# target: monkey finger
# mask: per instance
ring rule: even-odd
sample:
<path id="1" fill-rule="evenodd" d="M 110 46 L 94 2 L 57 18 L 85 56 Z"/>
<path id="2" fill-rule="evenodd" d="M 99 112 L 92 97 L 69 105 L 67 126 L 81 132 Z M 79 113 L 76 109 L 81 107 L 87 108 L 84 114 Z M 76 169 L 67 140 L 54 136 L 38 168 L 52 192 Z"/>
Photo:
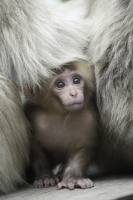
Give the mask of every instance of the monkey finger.
<path id="1" fill-rule="evenodd" d="M 87 187 L 88 188 L 94 187 L 94 183 L 89 179 L 83 179 L 83 180 Z"/>
<path id="2" fill-rule="evenodd" d="M 74 190 L 74 188 L 75 184 L 73 183 L 68 183 L 67 186 L 68 189 L 73 190 Z"/>
<path id="3" fill-rule="evenodd" d="M 62 189 L 63 188 L 62 183 L 58 183 L 57 187 L 59 188 L 57 189 Z"/>
<path id="4" fill-rule="evenodd" d="M 54 186 L 56 184 L 54 179 L 52 178 L 51 177 L 49 181 L 51 186 Z"/>
<path id="5" fill-rule="evenodd" d="M 36 179 L 33 184 L 33 185 L 36 189 L 38 186 L 38 181 Z"/>
<path id="6" fill-rule="evenodd" d="M 39 188 L 43 188 L 43 180 L 41 179 L 37 180 L 35 180 L 33 184 L 34 187 Z"/>
<path id="7" fill-rule="evenodd" d="M 50 183 L 50 182 L 49 178 L 45 178 L 44 181 L 44 187 L 49 187 Z"/>
<path id="8" fill-rule="evenodd" d="M 78 180 L 76 184 L 77 185 L 81 188 L 84 189 L 88 188 L 87 187 L 84 181 L 80 180 Z"/>
<path id="9" fill-rule="evenodd" d="M 65 187 L 66 188 L 67 187 L 65 182 L 62 182 L 58 183 L 58 187 L 57 185 L 58 189 L 61 189 Z"/>
<path id="10" fill-rule="evenodd" d="M 39 179 L 38 183 L 38 187 L 41 188 L 43 188 L 43 180 L 41 179 Z"/>

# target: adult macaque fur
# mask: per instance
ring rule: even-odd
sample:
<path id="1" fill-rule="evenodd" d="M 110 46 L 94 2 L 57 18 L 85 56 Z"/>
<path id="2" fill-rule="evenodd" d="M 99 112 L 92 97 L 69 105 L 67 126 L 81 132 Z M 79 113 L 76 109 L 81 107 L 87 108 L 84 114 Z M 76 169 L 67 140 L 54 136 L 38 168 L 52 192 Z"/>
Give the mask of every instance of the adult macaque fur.
<path id="1" fill-rule="evenodd" d="M 123 1 L 125 0 L 113 0 L 109 2 L 108 0 L 96 0 L 94 1 L 86 1 L 86 3 L 92 4 L 88 14 L 88 19 L 92 20 L 93 24 L 89 31 L 90 41 L 89 47 L 88 54 L 91 58 L 91 62 L 95 65 L 96 85 L 97 93 L 97 102 L 100 114 L 101 120 L 101 141 L 100 143 L 98 163 L 99 163 L 103 171 L 114 171 L 118 172 L 122 171 L 129 170 L 133 171 L 133 80 L 132 82 L 133 74 L 133 6 L 133 1 L 131 0 Z"/>
<path id="2" fill-rule="evenodd" d="M 95 83 L 93 69 L 85 62 L 82 61 L 69 64 L 59 70 L 54 70 L 54 73 L 52 77 L 41 83 L 42 87 L 36 89 L 35 94 L 33 93 L 28 96 L 29 100 L 25 106 L 25 112 L 31 124 L 32 139 L 31 146 L 31 164 L 35 174 L 34 181 L 34 186 L 39 188 L 54 185 L 58 182 L 58 189 L 65 187 L 72 190 L 76 186 L 83 188 L 89 188 L 93 186 L 92 182 L 86 175 L 87 169 L 94 155 L 95 147 L 97 143 L 98 129 L 98 116 L 97 109 L 95 106 Z M 61 163 L 63 165 L 61 181 L 57 174 L 55 177 L 52 173 L 53 168 Z"/>
<path id="3" fill-rule="evenodd" d="M 51 68 L 58 67 L 65 63 L 79 59 L 86 58 L 83 52 L 85 46 L 88 39 L 87 31 L 85 28 L 85 23 L 82 19 L 82 15 L 77 13 L 76 12 L 75 18 L 71 19 L 72 13 L 71 8 L 69 14 L 69 10 L 65 16 L 64 12 L 65 8 L 65 4 L 60 2 L 44 0 L 20 0 L 22 1 L 13 0 L 12 3 L 8 0 L 1 0 L 0 3 L 0 34 L 1 38 L 0 55 L 1 62 L 0 66 L 0 70 L 7 76 L 11 79 L 18 83 L 22 87 L 28 84 L 32 86 L 39 83 L 40 77 L 44 76 L 44 77 L 48 76 L 48 69 Z M 81 13 L 85 13 L 86 12 L 81 10 Z"/>
<path id="4" fill-rule="evenodd" d="M 18 92 L 18 88 L 10 81 L 7 79 L 0 73 L 0 120 L 1 118 L 0 125 L 0 186 L 1 192 L 8 193 L 6 192 L 14 191 L 18 185 L 26 185 L 26 184 L 23 178 L 24 178 L 24 171 L 26 167 L 29 163 L 29 143 L 28 126 L 28 122 L 23 112 L 23 110 L 21 100 Z"/>
<path id="5" fill-rule="evenodd" d="M 64 13 L 65 4 L 53 2 L 48 0 L 12 0 L 14 1 L 6 0 L 1 0 L 0 3 L 0 71 L 2 74 L 0 80 L 0 94 L 1 98 L 0 109 L 0 119 L 1 123 L 0 138 L 0 192 L 8 193 L 15 190 L 18 184 L 23 184 L 24 169 L 28 162 L 28 153 L 29 155 L 27 124 L 19 100 L 19 95 L 17 92 L 17 88 L 8 80 L 10 80 L 17 84 L 23 91 L 23 88 L 28 87 L 33 88 L 40 83 L 40 78 L 49 76 L 49 68 L 59 66 L 67 62 L 79 59 L 85 58 L 83 52 L 88 36 L 87 32 L 85 28 L 85 24 L 82 19 L 82 14 L 76 13 L 76 17 L 72 19 L 70 17 L 72 10 L 69 15 L 69 9 L 66 16 Z M 83 14 L 84 10 L 81 11 Z"/>

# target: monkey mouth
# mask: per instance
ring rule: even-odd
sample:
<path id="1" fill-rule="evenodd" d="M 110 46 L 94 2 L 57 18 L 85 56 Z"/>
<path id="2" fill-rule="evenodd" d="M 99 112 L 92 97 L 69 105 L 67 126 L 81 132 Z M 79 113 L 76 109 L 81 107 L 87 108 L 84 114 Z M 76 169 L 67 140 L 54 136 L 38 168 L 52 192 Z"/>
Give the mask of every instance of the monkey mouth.
<path id="1" fill-rule="evenodd" d="M 64 108 L 69 111 L 73 111 L 80 110 L 83 106 L 83 102 L 79 102 L 81 103 L 75 103 L 67 105 L 64 105 Z"/>

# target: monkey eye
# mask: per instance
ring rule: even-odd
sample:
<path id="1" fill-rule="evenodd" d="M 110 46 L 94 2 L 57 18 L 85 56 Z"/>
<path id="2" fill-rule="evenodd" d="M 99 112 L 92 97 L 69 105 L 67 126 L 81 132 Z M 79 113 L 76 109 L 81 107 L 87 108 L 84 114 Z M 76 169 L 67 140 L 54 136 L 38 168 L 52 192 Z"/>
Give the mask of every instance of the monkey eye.
<path id="1" fill-rule="evenodd" d="M 61 88 L 65 87 L 65 83 L 62 81 L 60 81 L 56 83 L 56 87 L 59 88 Z"/>
<path id="2" fill-rule="evenodd" d="M 77 77 L 73 79 L 73 83 L 76 84 L 80 84 L 81 81 L 79 77 L 78 79 Z"/>

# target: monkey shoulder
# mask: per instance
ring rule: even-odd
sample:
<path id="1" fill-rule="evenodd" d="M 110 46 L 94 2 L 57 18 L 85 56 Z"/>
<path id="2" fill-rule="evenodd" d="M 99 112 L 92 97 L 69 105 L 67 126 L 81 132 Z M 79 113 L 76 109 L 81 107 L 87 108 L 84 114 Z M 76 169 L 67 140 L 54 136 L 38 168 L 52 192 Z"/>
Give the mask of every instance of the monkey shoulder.
<path id="1" fill-rule="evenodd" d="M 48 124 L 49 118 L 49 114 L 47 110 L 41 106 L 38 105 L 31 102 L 26 102 L 26 104 L 24 106 L 24 111 L 28 119 L 31 124 L 32 128 L 34 129 L 38 127 L 39 129 L 39 126 L 41 130 L 41 128 L 44 129 L 45 129 L 47 122 Z"/>

